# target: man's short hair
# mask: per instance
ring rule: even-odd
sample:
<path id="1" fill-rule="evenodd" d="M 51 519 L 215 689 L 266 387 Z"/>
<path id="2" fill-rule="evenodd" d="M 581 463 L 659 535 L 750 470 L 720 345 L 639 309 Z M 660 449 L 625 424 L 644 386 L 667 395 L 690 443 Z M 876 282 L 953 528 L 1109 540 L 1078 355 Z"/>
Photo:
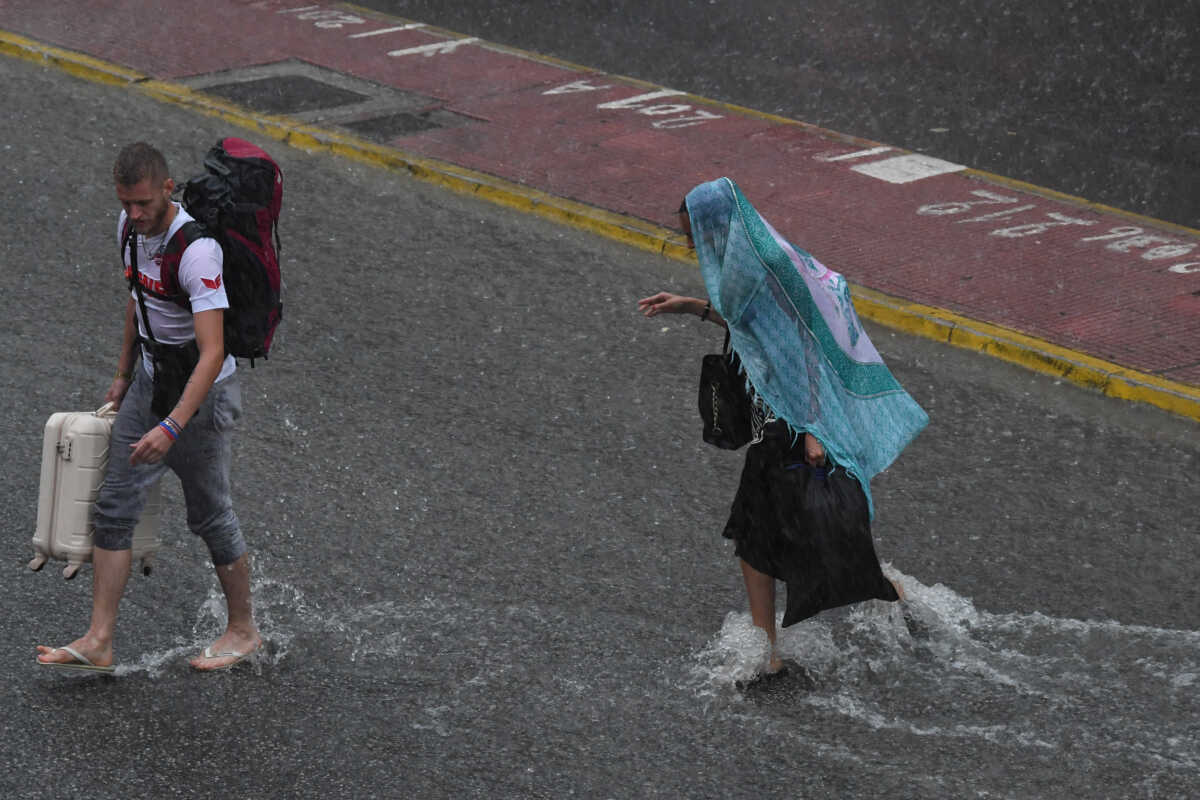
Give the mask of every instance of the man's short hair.
<path id="1" fill-rule="evenodd" d="M 113 176 L 116 183 L 123 186 L 133 186 L 145 179 L 149 179 L 152 184 L 158 185 L 170 178 L 167 163 L 161 152 L 145 142 L 135 142 L 124 147 L 120 152 L 113 166 Z"/>

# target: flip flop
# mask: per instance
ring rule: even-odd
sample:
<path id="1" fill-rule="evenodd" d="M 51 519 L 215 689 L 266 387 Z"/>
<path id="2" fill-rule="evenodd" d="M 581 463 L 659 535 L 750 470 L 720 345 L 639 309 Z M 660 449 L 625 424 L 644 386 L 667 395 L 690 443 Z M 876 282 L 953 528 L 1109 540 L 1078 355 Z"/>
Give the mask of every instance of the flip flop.
<path id="1" fill-rule="evenodd" d="M 226 658 L 231 657 L 235 659 L 227 664 L 215 667 L 198 667 L 193 664 L 193 669 L 200 671 L 222 671 L 230 669 L 234 666 L 257 652 L 261 647 L 261 640 L 255 647 L 248 651 L 244 652 L 233 650 L 221 652 L 214 652 L 211 645 L 206 647 L 203 652 L 203 657 L 207 659 Z"/>
<path id="2" fill-rule="evenodd" d="M 75 660 L 68 662 L 43 661 L 37 658 L 38 663 L 43 666 L 67 670 L 103 673 L 112 673 L 116 670 L 113 665 L 105 666 L 93 664 L 86 656 L 69 646 L 61 646 L 53 649 L 66 652 Z"/>

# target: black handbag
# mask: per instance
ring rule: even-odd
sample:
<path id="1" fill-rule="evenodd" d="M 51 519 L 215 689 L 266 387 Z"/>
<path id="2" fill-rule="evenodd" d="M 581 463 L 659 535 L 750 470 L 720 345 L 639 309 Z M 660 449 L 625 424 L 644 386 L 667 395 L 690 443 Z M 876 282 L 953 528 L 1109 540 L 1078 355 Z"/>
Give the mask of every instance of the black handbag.
<path id="1" fill-rule="evenodd" d="M 727 329 L 722 352 L 703 356 L 698 401 L 699 410 L 703 423 L 703 441 L 723 449 L 736 450 L 748 443 L 752 437 L 752 406 L 745 377 L 740 371 L 737 358 L 730 348 L 729 334 Z"/>

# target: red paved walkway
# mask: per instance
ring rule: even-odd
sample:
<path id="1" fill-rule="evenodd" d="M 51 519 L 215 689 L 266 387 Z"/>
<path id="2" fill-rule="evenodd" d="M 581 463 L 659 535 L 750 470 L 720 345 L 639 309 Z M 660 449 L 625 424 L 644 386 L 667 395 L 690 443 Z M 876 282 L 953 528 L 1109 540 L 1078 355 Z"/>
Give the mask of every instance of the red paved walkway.
<path id="1" fill-rule="evenodd" d="M 670 226 L 680 198 L 693 184 L 727 174 L 784 234 L 860 285 L 1023 332 L 1067 348 L 1190 386 L 1200 386 L 1200 233 L 1011 185 L 934 159 L 771 118 L 700 102 L 673 92 L 540 59 L 340 4 L 267 1 L 210 0 L 203 15 L 162 14 L 153 0 L 125 0 L 119 13 L 82 0 L 8 0 L 0 5 L 0 28 L 167 80 L 187 82 L 209 73 L 295 59 L 426 98 L 420 109 L 453 121 L 453 125 L 391 138 L 388 143 L 411 154 L 444 160 L 592 205 Z M 120 20 L 155 19 L 154 35 L 132 36 Z"/>

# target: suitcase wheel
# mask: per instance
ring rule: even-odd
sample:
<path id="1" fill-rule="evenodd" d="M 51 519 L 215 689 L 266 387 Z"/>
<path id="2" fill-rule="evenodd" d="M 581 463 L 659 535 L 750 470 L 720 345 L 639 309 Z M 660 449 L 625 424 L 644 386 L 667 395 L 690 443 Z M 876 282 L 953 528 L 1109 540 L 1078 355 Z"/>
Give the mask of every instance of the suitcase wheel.
<path id="1" fill-rule="evenodd" d="M 82 564 L 77 564 L 71 563 L 64 568 L 62 573 L 65 579 L 69 580 L 74 578 L 78 572 Z"/>
<path id="2" fill-rule="evenodd" d="M 42 554 L 37 554 L 29 563 L 29 568 L 34 571 L 40 570 L 48 560 L 46 555 Z"/>

